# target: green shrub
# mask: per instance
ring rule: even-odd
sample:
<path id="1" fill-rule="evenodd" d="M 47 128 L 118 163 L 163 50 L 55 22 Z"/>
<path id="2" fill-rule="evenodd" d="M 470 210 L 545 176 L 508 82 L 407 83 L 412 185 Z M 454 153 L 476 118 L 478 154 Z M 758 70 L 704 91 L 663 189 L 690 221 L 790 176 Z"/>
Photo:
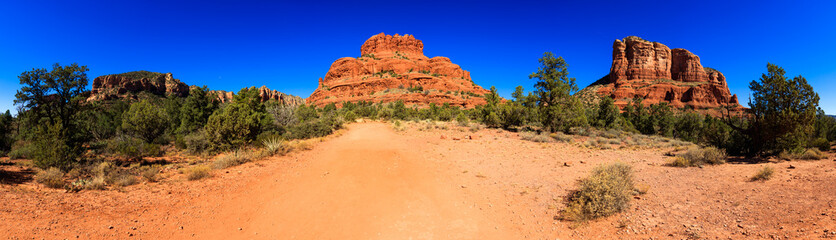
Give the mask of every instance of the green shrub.
<path id="1" fill-rule="evenodd" d="M 765 166 L 759 170 L 751 179 L 751 181 L 765 181 L 771 179 L 774 173 L 774 169 L 769 166 Z"/>
<path id="2" fill-rule="evenodd" d="M 140 173 L 143 179 L 144 178 L 146 181 L 151 182 L 155 182 L 159 180 L 158 175 L 160 171 L 160 167 L 157 165 L 153 165 L 155 166 L 142 166 L 140 169 Z"/>
<path id="3" fill-rule="evenodd" d="M 211 176 L 210 170 L 211 171 L 210 167 L 205 165 L 198 165 L 200 166 L 196 166 L 186 169 L 187 179 L 191 181 L 206 178 Z"/>
<path id="4" fill-rule="evenodd" d="M 169 119 L 164 109 L 158 106 L 155 106 L 147 100 L 143 100 L 133 104 L 132 103 L 129 110 L 122 115 L 122 130 L 135 137 L 142 139 L 147 143 L 151 143 L 158 139 L 169 127 Z"/>
<path id="5" fill-rule="evenodd" d="M 243 164 L 255 160 L 251 152 L 247 150 L 243 149 L 239 149 L 218 157 L 217 157 L 213 163 L 215 169 L 223 169 Z"/>
<path id="6" fill-rule="evenodd" d="M 814 147 L 822 151 L 829 151 L 831 147 L 830 142 L 825 138 L 816 138 L 815 140 L 811 141 L 810 146 L 813 147 Z"/>
<path id="7" fill-rule="evenodd" d="M 812 148 L 801 151 L 802 150 L 788 151 L 786 150 L 777 155 L 779 159 L 788 160 L 792 160 L 796 159 L 801 160 L 818 160 L 826 158 L 827 156 L 816 148 Z"/>
<path id="8" fill-rule="evenodd" d="M 64 169 L 68 169 L 69 167 L 81 153 L 79 144 L 66 142 L 73 141 L 73 138 L 67 137 L 68 131 L 59 124 L 52 125 L 47 123 L 46 126 L 40 127 L 36 131 L 36 136 L 32 146 L 33 162 L 37 167 L 44 169 L 55 167 Z"/>
<path id="9" fill-rule="evenodd" d="M 18 141 L 13 144 L 11 151 L 7 154 L 8 156 L 11 160 L 20 159 L 25 159 L 32 158 L 35 149 L 34 148 L 34 144 L 29 143 L 29 142 L 22 141 Z"/>
<path id="10" fill-rule="evenodd" d="M 210 144 L 206 136 L 206 132 L 202 130 L 197 131 L 185 136 L 184 139 L 187 151 L 192 154 L 201 154 L 210 149 Z"/>
<path id="11" fill-rule="evenodd" d="M 236 101 L 217 111 L 210 116 L 205 127 L 207 138 L 213 149 L 227 149 L 239 147 L 246 145 L 253 141 L 261 132 L 262 120 L 268 119 L 266 113 L 258 111 L 255 107 L 243 101 Z"/>
<path id="12" fill-rule="evenodd" d="M 329 118 L 321 119 L 323 118 L 317 120 L 304 122 L 294 125 L 289 128 L 289 138 L 294 139 L 305 139 L 318 137 L 322 137 L 326 136 L 330 134 L 335 130 L 341 127 L 341 123 L 334 119 Z"/>
<path id="13" fill-rule="evenodd" d="M 464 113 L 460 112 L 457 116 L 455 120 L 459 127 L 460 126 L 464 127 L 468 126 L 469 122 L 470 122 L 468 118 Z"/>
<path id="14" fill-rule="evenodd" d="M 549 135 L 556 140 L 560 142 L 571 142 L 575 139 L 570 135 L 568 135 L 561 133 L 563 132 L 557 132 Z"/>
<path id="15" fill-rule="evenodd" d="M 818 160 L 823 159 L 827 157 L 826 155 L 817 149 L 813 148 L 804 151 L 799 158 L 799 159 L 806 160 Z"/>
<path id="16" fill-rule="evenodd" d="M 720 164 L 725 163 L 726 154 L 723 150 L 712 147 L 705 148 L 692 148 L 685 152 L 677 155 L 676 159 L 668 165 L 679 167 L 686 167 L 701 166 L 705 164 Z"/>
<path id="17" fill-rule="evenodd" d="M 129 159 L 140 159 L 144 157 L 157 157 L 162 155 L 162 151 L 159 145 L 151 143 L 147 143 L 140 139 L 122 135 L 109 140 L 106 147 L 109 153 L 110 152 Z"/>
<path id="18" fill-rule="evenodd" d="M 536 133 L 534 132 L 520 132 L 519 135 L 522 140 L 525 140 L 535 142 L 550 142 L 552 139 L 547 132 Z"/>
<path id="19" fill-rule="evenodd" d="M 64 187 L 64 182 L 63 180 L 64 174 L 59 168 L 51 167 L 45 171 L 42 171 L 35 175 L 35 180 L 39 183 L 43 184 L 50 188 L 60 188 Z"/>
<path id="20" fill-rule="evenodd" d="M 632 176 L 632 170 L 629 165 L 622 163 L 614 163 L 612 164 L 599 166 L 594 169 L 591 176 L 580 181 L 580 189 L 570 195 L 567 207 L 563 210 L 562 215 L 564 219 L 578 221 L 583 221 L 611 215 L 624 210 L 629 206 L 629 202 L 635 189 Z"/>

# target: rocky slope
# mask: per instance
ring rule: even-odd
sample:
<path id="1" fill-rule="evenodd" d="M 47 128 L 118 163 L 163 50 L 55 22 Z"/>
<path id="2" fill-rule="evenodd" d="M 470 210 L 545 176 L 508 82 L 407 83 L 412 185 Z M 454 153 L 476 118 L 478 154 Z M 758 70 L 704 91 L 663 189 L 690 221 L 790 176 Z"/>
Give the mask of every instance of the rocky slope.
<path id="1" fill-rule="evenodd" d="M 181 97 L 187 97 L 190 89 L 198 86 L 190 86 L 182 82 L 178 79 L 174 79 L 171 73 L 161 73 L 145 71 L 136 71 L 125 73 L 100 76 L 94 79 L 90 96 L 87 100 L 92 101 L 119 99 L 137 99 L 139 94 L 145 93 L 162 97 L 172 96 Z M 261 86 L 259 90 L 262 101 L 275 100 L 285 104 L 294 105 L 304 104 L 304 99 L 299 97 L 286 94 Z M 235 93 L 219 90 L 211 90 L 209 94 L 217 95 L 219 101 L 224 102 L 231 100 Z"/>
<path id="2" fill-rule="evenodd" d="M 622 106 L 627 104 L 635 97 L 643 98 L 645 104 L 653 104 L 663 102 L 667 102 L 676 107 L 684 107 L 688 106 L 698 109 L 714 109 L 726 106 L 739 107 L 737 96 L 730 93 L 725 77 L 720 71 L 703 67 L 698 56 L 684 49 L 679 48 L 671 49 L 661 43 L 647 41 L 635 36 L 631 36 L 620 40 L 615 40 L 613 47 L 613 58 L 610 73 L 583 90 L 579 94 L 586 95 L 608 96 L 614 99 L 617 105 Z"/>
<path id="3" fill-rule="evenodd" d="M 424 107 L 432 103 L 439 104 L 448 103 L 453 106 L 469 108 L 486 103 L 482 96 L 489 91 L 473 83 L 468 71 L 463 70 L 446 57 L 427 58 L 423 53 L 423 42 L 410 35 L 387 35 L 381 33 L 368 39 L 361 47 L 361 56 L 357 58 L 349 57 L 340 58 L 333 63 L 324 78 L 320 78 L 318 87 L 306 101 L 319 107 L 332 103 L 340 104 L 346 101 L 390 102 L 401 100 L 408 106 Z"/>
<path id="4" fill-rule="evenodd" d="M 261 97 L 262 102 L 270 100 L 275 100 L 281 103 L 291 105 L 300 105 L 305 103 L 305 100 L 300 97 L 287 94 L 274 90 L 270 89 L 265 86 L 261 86 L 258 90 Z M 219 90 L 210 90 L 208 94 L 215 95 L 222 102 L 232 101 L 235 93 L 227 91 Z"/>

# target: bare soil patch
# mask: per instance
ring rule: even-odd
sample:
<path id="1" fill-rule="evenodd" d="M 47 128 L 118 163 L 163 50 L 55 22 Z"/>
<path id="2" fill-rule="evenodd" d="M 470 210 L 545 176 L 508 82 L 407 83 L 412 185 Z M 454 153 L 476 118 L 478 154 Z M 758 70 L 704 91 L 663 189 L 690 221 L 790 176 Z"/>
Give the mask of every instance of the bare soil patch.
<path id="1" fill-rule="evenodd" d="M 747 239 L 805 239 L 836 236 L 836 210 L 832 207 L 836 201 L 836 163 L 832 158 L 816 161 L 779 161 L 755 164 L 739 162 L 681 169 L 664 165 L 672 159 L 663 154 L 671 149 L 591 149 L 584 146 L 583 141 L 539 143 L 521 140 L 517 133 L 487 129 L 474 132 L 450 124 L 448 129 L 423 129 L 412 124 L 397 132 L 388 123 L 352 123 L 344 134 L 313 145 L 313 150 L 294 153 L 212 172 L 211 178 L 188 182 L 185 175 L 171 175 L 156 183 L 145 182 L 119 190 L 68 192 L 45 188 L 33 182 L 30 173 L 15 165 L 0 165 L 0 230 L 6 238 L 157 239 L 458 239 L 680 239 L 688 238 Z M 555 220 L 569 192 L 577 188 L 577 180 L 587 176 L 596 165 L 618 161 L 632 165 L 637 186 L 647 190 L 647 194 L 635 196 L 627 212 L 585 223 L 578 223 Z M 770 180 L 749 181 L 765 164 L 776 169 Z"/>

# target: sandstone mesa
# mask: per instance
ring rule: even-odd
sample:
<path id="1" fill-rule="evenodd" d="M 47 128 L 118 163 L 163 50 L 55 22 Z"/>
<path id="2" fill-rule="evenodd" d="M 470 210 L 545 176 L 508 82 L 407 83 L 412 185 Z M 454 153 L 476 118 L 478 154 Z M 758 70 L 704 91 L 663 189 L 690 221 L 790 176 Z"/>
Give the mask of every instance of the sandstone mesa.
<path id="1" fill-rule="evenodd" d="M 169 96 L 182 97 L 188 96 L 190 89 L 198 86 L 190 86 L 173 77 L 171 73 L 160 73 L 145 71 L 136 71 L 120 74 L 115 74 L 99 76 L 94 79 L 90 96 L 86 101 L 97 101 L 129 98 L 132 99 L 137 99 L 136 93 L 145 92 L 155 95 L 165 97 Z M 304 99 L 277 91 L 268 89 L 265 85 L 257 89 L 263 101 L 275 100 L 282 104 L 293 105 L 297 105 L 304 104 Z M 233 97 L 235 93 L 221 90 L 210 90 L 209 94 L 217 97 L 218 101 L 225 102 L 230 101 Z"/>
<path id="2" fill-rule="evenodd" d="M 370 38 L 361 46 L 361 56 L 357 58 L 349 57 L 340 58 L 333 63 L 324 78 L 320 78 L 318 87 L 306 101 L 319 107 L 332 103 L 339 105 L 344 101 L 353 102 L 363 101 L 376 103 L 381 102 L 386 103 L 401 100 L 408 106 L 425 107 L 432 103 L 440 105 L 446 103 L 452 106 L 470 108 L 487 103 L 482 96 L 489 91 L 475 84 L 470 77 L 470 73 L 454 63 L 448 58 L 440 56 L 429 58 L 423 54 L 423 42 L 410 35 L 388 35 L 381 33 Z"/>
<path id="3" fill-rule="evenodd" d="M 613 56 L 611 69 L 609 74 L 581 91 L 581 95 L 592 93 L 613 98 L 618 106 L 622 107 L 630 103 L 634 97 L 642 98 L 644 104 L 653 104 L 666 102 L 676 108 L 691 107 L 698 109 L 714 109 L 728 106 L 738 110 L 742 108 L 738 103 L 737 96 L 730 93 L 724 74 L 716 70 L 702 66 L 698 56 L 685 49 L 679 48 L 671 49 L 661 43 L 647 41 L 635 36 L 630 36 L 620 40 L 616 40 L 613 44 Z"/>

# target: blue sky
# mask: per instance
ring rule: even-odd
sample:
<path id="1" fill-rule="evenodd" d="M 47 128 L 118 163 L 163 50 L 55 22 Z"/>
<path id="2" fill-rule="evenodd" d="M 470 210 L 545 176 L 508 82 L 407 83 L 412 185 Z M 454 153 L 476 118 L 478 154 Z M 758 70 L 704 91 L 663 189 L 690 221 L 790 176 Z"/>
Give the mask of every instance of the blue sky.
<path id="1" fill-rule="evenodd" d="M 519 84 L 530 90 L 534 82 L 526 77 L 537 68 L 537 59 L 547 50 L 563 56 L 569 64 L 570 75 L 576 78 L 581 88 L 607 74 L 610 66 L 613 40 L 632 35 L 663 43 L 672 48 L 685 48 L 700 56 L 703 65 L 725 73 L 731 89 L 745 106 L 749 95 L 748 84 L 765 72 L 767 61 L 783 66 L 790 76 L 804 75 L 821 97 L 820 106 L 832 115 L 836 111 L 836 79 L 836 13 L 836 1 L 573 1 L 569 2 L 487 1 L 392 1 L 334 2 L 228 1 L 29 1 L 3 1 L 0 19 L 0 110 L 13 109 L 14 92 L 20 87 L 16 76 L 25 70 L 75 62 L 90 67 L 90 80 L 100 75 L 140 70 L 168 72 L 190 85 L 207 85 L 212 89 L 231 90 L 260 85 L 305 98 L 316 88 L 318 78 L 323 77 L 333 61 L 341 57 L 360 55 L 360 47 L 367 38 L 380 32 L 414 35 L 424 42 L 426 56 L 445 56 L 469 71 L 475 82 L 485 87 L 496 86 L 502 96 L 507 97 Z"/>

